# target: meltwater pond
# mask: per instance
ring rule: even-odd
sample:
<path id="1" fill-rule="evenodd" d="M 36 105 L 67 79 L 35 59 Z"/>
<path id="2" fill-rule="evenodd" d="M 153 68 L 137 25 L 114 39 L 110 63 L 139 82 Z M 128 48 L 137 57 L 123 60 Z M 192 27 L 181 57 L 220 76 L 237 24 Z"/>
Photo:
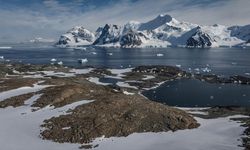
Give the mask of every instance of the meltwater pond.
<path id="1" fill-rule="evenodd" d="M 156 89 L 152 89 L 148 91 L 144 91 L 143 94 L 150 99 L 156 101 L 167 104 L 168 105 L 182 107 L 198 107 L 221 106 L 250 106 L 250 85 L 228 84 L 215 84 L 209 83 L 194 79 L 179 79 L 181 80 L 170 81 L 166 82 Z"/>

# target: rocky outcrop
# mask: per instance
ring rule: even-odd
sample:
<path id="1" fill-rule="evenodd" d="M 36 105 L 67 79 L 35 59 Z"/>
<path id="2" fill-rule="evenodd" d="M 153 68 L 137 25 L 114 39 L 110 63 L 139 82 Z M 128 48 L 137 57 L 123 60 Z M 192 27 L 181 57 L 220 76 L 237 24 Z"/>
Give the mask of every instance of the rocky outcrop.
<path id="1" fill-rule="evenodd" d="M 118 94 L 112 94 L 107 96 L 103 96 L 100 100 L 84 105 L 80 106 L 73 110 L 71 114 L 65 115 L 58 117 L 54 117 L 45 121 L 45 124 L 41 125 L 46 129 L 40 134 L 46 139 L 53 140 L 57 142 L 61 142 L 82 143 L 90 142 L 97 137 L 106 136 L 104 137 L 121 136 L 127 136 L 132 133 L 149 132 L 155 132 L 174 131 L 184 129 L 196 128 L 198 124 L 194 119 L 185 112 L 180 110 L 147 100 L 138 95 L 130 96 L 125 95 L 117 93 Z M 64 127 L 68 127 L 66 131 Z"/>
<path id="2" fill-rule="evenodd" d="M 202 47 L 202 48 L 206 47 L 210 47 L 212 46 L 212 42 L 214 41 L 208 34 L 202 31 L 200 27 L 195 28 L 197 29 L 193 29 L 197 31 L 187 40 L 186 45 L 188 47 Z"/>

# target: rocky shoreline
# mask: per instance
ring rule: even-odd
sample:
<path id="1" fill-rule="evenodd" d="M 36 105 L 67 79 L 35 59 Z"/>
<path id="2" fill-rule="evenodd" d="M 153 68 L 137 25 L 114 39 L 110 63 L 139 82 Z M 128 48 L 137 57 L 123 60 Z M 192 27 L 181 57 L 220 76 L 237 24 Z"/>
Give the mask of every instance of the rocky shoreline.
<path id="1" fill-rule="evenodd" d="M 133 133 L 174 131 L 186 129 L 197 128 L 200 124 L 190 114 L 185 111 L 158 103 L 149 100 L 140 94 L 141 91 L 159 86 L 162 83 L 167 81 L 185 78 L 193 78 L 214 84 L 219 83 L 223 83 L 250 84 L 250 78 L 239 76 L 234 76 L 227 78 L 221 78 L 215 75 L 208 75 L 192 74 L 182 70 L 178 67 L 164 66 L 140 66 L 126 70 L 114 70 L 107 68 L 99 68 L 89 67 L 85 69 L 77 69 L 55 65 L 6 64 L 2 63 L 0 66 L 0 92 L 3 92 L 24 87 L 44 86 L 44 88 L 38 90 L 9 97 L 0 101 L 0 108 L 13 107 L 19 107 L 25 105 L 25 101 L 35 95 L 41 95 L 31 106 L 34 112 L 48 107 L 59 108 L 83 100 L 92 100 L 92 102 L 86 104 L 80 105 L 64 114 L 56 117 L 48 118 L 41 125 L 41 135 L 43 139 L 51 140 L 57 142 L 82 143 L 80 144 L 88 143 L 96 138 L 104 136 L 107 137 L 114 137 L 127 136 Z M 205 118 L 226 117 L 224 116 L 239 114 L 249 116 L 249 109 L 245 108 L 233 108 L 218 107 L 205 110 L 210 113 L 208 116 L 196 115 Z M 100 85 L 99 81 L 92 82 L 94 79 L 107 78 L 119 79 L 120 84 L 114 84 Z M 238 118 L 248 127 L 245 134 L 249 136 L 248 131 L 250 126 L 249 119 Z M 243 138 L 243 146 L 249 149 L 249 138 Z"/>

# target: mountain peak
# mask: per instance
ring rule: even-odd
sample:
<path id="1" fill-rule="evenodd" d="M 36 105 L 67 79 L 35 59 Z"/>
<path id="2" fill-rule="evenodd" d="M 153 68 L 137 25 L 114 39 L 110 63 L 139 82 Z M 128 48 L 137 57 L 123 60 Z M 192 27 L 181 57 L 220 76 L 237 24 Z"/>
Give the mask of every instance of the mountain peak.
<path id="1" fill-rule="evenodd" d="M 172 21 L 173 18 L 169 15 L 168 14 L 162 15 L 164 14 L 161 14 L 159 15 L 154 19 L 148 22 L 141 24 L 140 28 L 138 29 L 142 31 L 143 30 L 153 30 L 171 21 Z"/>
<path id="2" fill-rule="evenodd" d="M 159 19 L 161 19 L 166 21 L 167 22 L 171 21 L 173 19 L 172 16 L 171 16 L 167 14 L 161 14 L 156 17 Z"/>

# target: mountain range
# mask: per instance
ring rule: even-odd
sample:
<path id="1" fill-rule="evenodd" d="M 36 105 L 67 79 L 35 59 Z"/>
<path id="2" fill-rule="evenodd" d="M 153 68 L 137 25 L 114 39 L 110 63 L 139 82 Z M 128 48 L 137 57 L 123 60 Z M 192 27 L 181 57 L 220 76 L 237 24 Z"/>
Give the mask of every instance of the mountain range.
<path id="1" fill-rule="evenodd" d="M 123 48 L 139 47 L 199 47 L 203 48 L 208 47 L 228 47 L 239 46 L 241 47 L 250 46 L 250 25 L 240 26 L 233 26 L 229 27 L 222 25 L 215 24 L 213 25 L 201 25 L 180 21 L 166 14 L 167 15 L 160 15 L 155 18 L 154 19 L 144 23 L 142 23 L 135 21 L 131 21 L 124 25 L 107 24 L 102 27 L 99 27 L 95 32 L 91 32 L 91 31 L 82 26 L 78 26 L 71 29 L 60 37 L 56 45 L 65 47 L 70 46 L 75 46 L 92 45 L 106 47 L 125 47 Z"/>

